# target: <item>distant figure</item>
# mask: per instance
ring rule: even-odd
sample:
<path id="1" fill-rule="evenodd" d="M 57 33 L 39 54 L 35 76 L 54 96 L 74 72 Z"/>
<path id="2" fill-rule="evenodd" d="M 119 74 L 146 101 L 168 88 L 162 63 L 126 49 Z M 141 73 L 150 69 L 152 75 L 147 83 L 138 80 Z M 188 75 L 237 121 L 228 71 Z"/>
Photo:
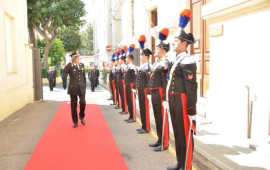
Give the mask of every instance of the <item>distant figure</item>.
<path id="1" fill-rule="evenodd" d="M 95 68 L 90 71 L 91 77 L 90 76 L 91 86 L 91 91 L 94 92 L 95 91 L 97 76 L 98 78 L 97 73 L 98 75 L 96 67 L 93 67 Z"/>
<path id="2" fill-rule="evenodd" d="M 63 66 L 60 71 L 62 80 L 63 88 L 66 89 L 67 83 L 67 78 L 68 74 L 63 72 L 64 69 L 66 65 L 64 63 Z"/>
<path id="3" fill-rule="evenodd" d="M 88 71 L 88 79 L 91 84 L 91 73 L 91 72 L 93 68 L 93 65 L 90 64 L 90 67 Z M 92 91 L 92 88 L 90 84 L 90 88 Z"/>
<path id="4" fill-rule="evenodd" d="M 53 87 L 56 87 L 56 78 L 57 72 L 53 66 L 52 69 L 53 73 L 54 71 L 54 77 L 55 75 L 53 82 Z"/>
<path id="5" fill-rule="evenodd" d="M 53 86 L 54 88 L 53 83 L 54 79 L 55 81 L 55 75 L 53 74 L 55 74 L 51 66 L 50 68 L 49 66 L 49 70 L 47 72 L 47 78 L 49 82 L 49 85 L 50 91 L 53 91 Z"/>
<path id="6" fill-rule="evenodd" d="M 99 77 L 100 73 L 98 68 L 97 67 L 96 65 L 95 67 L 97 71 L 97 77 L 95 85 L 96 88 L 97 86 L 98 84 L 99 86 Z"/>

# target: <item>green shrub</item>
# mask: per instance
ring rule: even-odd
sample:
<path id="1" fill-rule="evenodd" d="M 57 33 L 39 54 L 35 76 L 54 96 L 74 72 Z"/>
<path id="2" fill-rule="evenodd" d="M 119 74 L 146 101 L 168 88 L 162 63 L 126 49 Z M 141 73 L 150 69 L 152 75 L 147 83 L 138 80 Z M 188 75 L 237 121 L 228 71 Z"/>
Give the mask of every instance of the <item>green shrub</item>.
<path id="1" fill-rule="evenodd" d="M 85 73 L 88 73 L 88 71 L 90 68 L 90 66 L 86 66 L 85 69 Z"/>
<path id="2" fill-rule="evenodd" d="M 102 73 L 102 79 L 105 84 L 107 80 L 107 76 L 108 72 L 107 69 L 103 68 Z"/>
<path id="3" fill-rule="evenodd" d="M 42 78 L 47 78 L 47 72 L 49 69 L 49 67 L 42 67 Z"/>

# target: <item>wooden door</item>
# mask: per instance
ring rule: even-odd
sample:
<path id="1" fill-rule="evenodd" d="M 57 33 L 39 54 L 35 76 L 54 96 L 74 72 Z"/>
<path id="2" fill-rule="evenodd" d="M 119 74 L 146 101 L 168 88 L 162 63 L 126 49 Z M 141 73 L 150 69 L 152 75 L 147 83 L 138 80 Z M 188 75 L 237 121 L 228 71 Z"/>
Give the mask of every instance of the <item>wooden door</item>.
<path id="1" fill-rule="evenodd" d="M 209 88 L 209 77 L 210 59 L 209 55 L 210 51 L 209 41 L 210 37 L 209 32 L 210 32 L 209 23 L 201 18 L 201 7 L 206 4 L 212 1 L 213 0 L 192 0 L 191 3 L 192 16 L 191 27 L 191 31 L 193 34 L 196 40 L 196 44 L 194 44 L 191 48 L 192 54 L 195 54 L 199 56 L 199 63 L 197 71 L 198 92 L 199 96 L 202 97 L 206 97 L 206 92 Z"/>

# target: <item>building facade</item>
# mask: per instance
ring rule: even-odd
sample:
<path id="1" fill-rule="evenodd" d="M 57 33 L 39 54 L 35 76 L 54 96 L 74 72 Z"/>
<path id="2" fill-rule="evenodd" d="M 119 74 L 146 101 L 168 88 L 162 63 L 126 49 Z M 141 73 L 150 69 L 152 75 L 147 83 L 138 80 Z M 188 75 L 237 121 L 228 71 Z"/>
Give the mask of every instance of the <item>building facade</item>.
<path id="1" fill-rule="evenodd" d="M 27 0 L 2 0 L 0 3 L 0 10 L 2 11 L 0 14 L 0 50 L 2 51 L 2 55 L 0 55 L 0 69 L 1 67 L 0 77 L 1 81 L 0 86 L 0 105 L 1 109 L 0 114 L 0 122 L 4 119 L 33 100 L 33 82 L 32 59 L 32 50 L 29 49 L 28 44 L 28 40 L 27 7 Z"/>
<path id="2" fill-rule="evenodd" d="M 221 133 L 242 139 L 250 138 L 264 140 L 269 140 L 270 130 L 270 112 L 269 108 L 270 98 L 270 68 L 268 65 L 270 58 L 268 47 L 270 44 L 267 40 L 270 36 L 269 30 L 270 24 L 264 19 L 269 18 L 270 12 L 270 1 L 266 0 L 255 1 L 248 0 L 149 0 L 114 0 L 110 1 L 101 1 L 103 6 L 98 8 L 97 17 L 94 22 L 94 36 L 95 62 L 107 60 L 109 63 L 111 53 L 107 53 L 105 47 L 109 44 L 116 48 L 133 43 L 139 48 L 137 40 L 140 35 L 144 34 L 147 40 L 145 46 L 153 51 L 159 42 L 157 34 L 162 28 L 167 27 L 170 31 L 169 36 L 166 42 L 173 43 L 174 35 L 178 27 L 179 15 L 183 9 L 191 9 L 192 13 L 192 19 L 184 31 L 193 33 L 196 40 L 195 44 L 189 47 L 189 53 L 197 58 L 198 105 L 203 105 L 205 110 L 198 110 L 198 115 L 202 118 L 200 123 L 210 122 L 214 125 L 221 127 Z M 172 60 L 175 54 L 172 50 L 168 54 Z M 151 64 L 155 61 L 154 57 L 150 58 Z"/>

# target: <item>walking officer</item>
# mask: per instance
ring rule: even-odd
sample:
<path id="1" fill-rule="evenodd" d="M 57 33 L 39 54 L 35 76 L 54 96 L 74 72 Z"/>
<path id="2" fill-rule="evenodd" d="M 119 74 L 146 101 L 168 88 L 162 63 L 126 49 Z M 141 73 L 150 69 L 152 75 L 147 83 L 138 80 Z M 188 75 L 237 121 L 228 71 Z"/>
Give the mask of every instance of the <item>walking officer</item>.
<path id="1" fill-rule="evenodd" d="M 128 111 L 130 115 L 128 119 L 126 119 L 127 123 L 130 123 L 135 122 L 136 118 L 136 104 L 135 95 L 132 89 L 133 89 L 135 77 L 135 68 L 136 70 L 134 63 L 133 65 L 134 56 L 132 55 L 132 51 L 134 51 L 135 47 L 134 43 L 133 45 L 132 43 L 129 48 L 129 54 L 127 57 L 127 62 L 128 66 L 125 75 L 125 79 L 126 91 L 127 103 L 128 107 Z"/>
<path id="2" fill-rule="evenodd" d="M 60 71 L 61 75 L 63 88 L 66 89 L 67 83 L 67 78 L 68 74 L 64 73 L 63 70 L 65 66 L 65 64 L 63 64 L 63 66 Z"/>
<path id="3" fill-rule="evenodd" d="M 91 69 L 90 74 L 91 88 L 91 92 L 94 92 L 95 90 L 96 85 L 96 81 L 98 77 L 98 75 L 97 70 L 95 65 L 93 69 Z"/>
<path id="4" fill-rule="evenodd" d="M 73 124 L 74 122 L 73 128 L 76 128 L 78 125 L 77 103 L 78 98 L 79 96 L 80 102 L 80 107 L 79 118 L 81 119 L 81 123 L 85 126 L 85 119 L 84 121 L 85 114 L 86 100 L 85 102 L 86 86 L 86 80 L 85 69 L 84 64 L 79 62 L 79 55 L 76 55 L 76 53 L 72 53 L 72 61 L 67 64 L 63 71 L 64 73 L 68 73 L 70 78 L 68 90 L 68 94 L 70 94 L 71 104 L 71 109 Z"/>
<path id="5" fill-rule="evenodd" d="M 54 88 L 53 82 L 55 78 L 55 74 L 52 68 L 53 67 L 49 67 L 49 70 L 47 72 L 47 78 L 49 82 L 49 85 L 50 91 L 53 91 L 53 86 Z"/>
<path id="6" fill-rule="evenodd" d="M 176 59 L 171 68 L 170 72 L 170 76 L 168 84 L 166 91 L 167 95 L 167 101 L 169 105 L 171 120 L 175 138 L 176 155 L 178 163 L 174 166 L 168 167 L 167 170 L 188 170 L 192 169 L 192 162 L 194 145 L 193 136 L 193 132 L 195 132 L 195 119 L 196 111 L 197 93 L 196 70 L 197 69 L 195 60 L 194 56 L 191 57 L 186 51 L 189 44 L 195 43 L 195 39 L 191 33 L 187 33 L 183 30 L 187 24 L 191 17 L 191 11 L 186 9 L 181 13 L 180 18 L 180 28 L 174 40 L 173 44 L 173 49 L 176 53 Z M 187 22 L 187 18 L 189 18 Z"/>
<path id="7" fill-rule="evenodd" d="M 167 44 L 163 42 L 167 38 L 168 34 L 168 30 L 169 29 L 165 28 L 160 31 L 159 35 L 165 35 L 163 36 L 159 36 L 161 41 L 159 45 L 156 46 L 156 48 L 154 56 L 158 58 L 156 62 L 153 65 L 153 69 L 149 84 L 149 89 L 151 92 L 151 99 L 148 95 L 148 99 L 152 101 L 153 110 L 155 119 L 157 134 L 158 138 L 157 142 L 148 145 L 151 147 L 157 147 L 153 150 L 156 151 L 162 151 L 162 148 L 167 149 L 169 145 L 169 129 L 168 122 L 167 113 L 162 104 L 163 100 L 167 99 L 166 98 L 166 90 L 167 82 L 166 77 L 167 71 L 164 67 L 167 52 L 170 50 L 170 45 L 169 43 Z M 163 147 L 162 145 L 163 142 Z"/>

